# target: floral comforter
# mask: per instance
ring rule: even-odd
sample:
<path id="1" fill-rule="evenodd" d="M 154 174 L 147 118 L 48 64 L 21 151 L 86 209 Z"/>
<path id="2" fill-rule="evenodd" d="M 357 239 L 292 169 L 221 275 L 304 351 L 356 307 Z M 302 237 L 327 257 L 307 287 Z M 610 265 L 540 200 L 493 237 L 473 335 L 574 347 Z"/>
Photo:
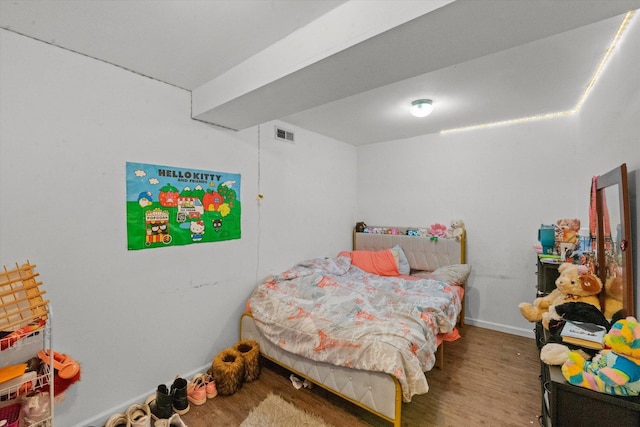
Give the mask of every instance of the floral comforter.
<path id="1" fill-rule="evenodd" d="M 399 277 L 384 277 L 370 274 L 352 265 L 349 257 L 339 256 L 335 258 L 319 258 L 305 261 L 259 285 L 250 298 L 250 306 L 257 326 L 266 338 L 287 351 L 318 361 L 364 370 L 385 372 L 393 375 L 400 381 L 404 401 L 409 402 L 413 395 L 426 393 L 429 388 L 424 373 L 434 366 L 437 347 L 437 334 L 452 332 L 461 307 L 460 295 L 453 287 L 438 281 L 424 279 L 412 280 Z"/>

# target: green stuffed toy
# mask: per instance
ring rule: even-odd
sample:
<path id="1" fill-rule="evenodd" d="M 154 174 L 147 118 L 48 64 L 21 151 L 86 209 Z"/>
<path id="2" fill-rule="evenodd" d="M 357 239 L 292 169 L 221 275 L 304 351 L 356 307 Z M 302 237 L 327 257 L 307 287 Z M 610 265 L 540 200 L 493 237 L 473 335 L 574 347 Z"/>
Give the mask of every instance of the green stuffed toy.
<path id="1" fill-rule="evenodd" d="M 589 363 L 578 352 L 570 352 L 567 361 L 563 364 L 561 369 L 564 377 L 571 384 L 603 393 L 612 395 L 629 396 L 638 396 L 640 392 L 640 325 L 636 319 L 632 317 L 627 318 L 616 322 L 605 336 L 604 341 L 606 349 L 602 350 Z"/>

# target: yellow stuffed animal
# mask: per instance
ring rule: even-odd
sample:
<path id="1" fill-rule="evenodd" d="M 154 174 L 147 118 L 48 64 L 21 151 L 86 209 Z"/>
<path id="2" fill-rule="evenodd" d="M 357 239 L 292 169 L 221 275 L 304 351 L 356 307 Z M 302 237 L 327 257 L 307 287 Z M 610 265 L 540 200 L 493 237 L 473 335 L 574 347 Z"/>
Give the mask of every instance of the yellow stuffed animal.
<path id="1" fill-rule="evenodd" d="M 542 321 L 544 327 L 548 330 L 548 325 L 551 318 L 549 311 L 549 307 L 571 302 L 583 302 L 591 304 L 600 310 L 601 308 L 598 296 L 603 287 L 602 283 L 598 277 L 588 272 L 586 267 L 568 263 L 562 263 L 558 269 L 560 275 L 556 281 L 556 288 L 552 292 L 545 296 L 536 298 L 533 302 L 533 304 L 524 302 L 519 304 L 520 311 L 524 318 L 532 322 Z"/>
<path id="2" fill-rule="evenodd" d="M 578 234 L 580 230 L 580 226 L 581 224 L 579 219 L 559 219 L 556 224 L 556 242 L 561 242 L 574 243 L 574 244 L 578 242 Z"/>
<path id="3" fill-rule="evenodd" d="M 604 314 L 607 319 L 611 319 L 615 313 L 623 308 L 623 284 L 622 277 L 618 276 L 613 277 L 609 277 L 606 281 L 604 286 L 605 290 Z"/>

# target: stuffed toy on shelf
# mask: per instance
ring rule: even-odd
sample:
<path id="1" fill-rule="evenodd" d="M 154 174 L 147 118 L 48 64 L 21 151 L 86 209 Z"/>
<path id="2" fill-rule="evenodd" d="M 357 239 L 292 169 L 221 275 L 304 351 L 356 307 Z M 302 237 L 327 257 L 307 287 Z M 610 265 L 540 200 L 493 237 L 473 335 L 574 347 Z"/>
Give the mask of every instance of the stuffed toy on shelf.
<path id="1" fill-rule="evenodd" d="M 544 328 L 548 330 L 549 324 L 552 317 L 549 313 L 549 307 L 571 302 L 583 302 L 594 305 L 600 311 L 601 309 L 598 295 L 603 287 L 601 280 L 595 275 L 589 272 L 584 266 L 580 266 L 570 263 L 563 263 L 557 268 L 561 275 L 555 280 L 556 288 L 552 292 L 545 296 L 536 298 L 532 303 L 521 302 L 518 306 L 523 317 L 531 322 L 535 322 L 542 321 Z"/>
<path id="2" fill-rule="evenodd" d="M 629 317 L 616 322 L 611 328 L 604 338 L 605 349 L 601 350 L 589 363 L 578 352 L 570 352 L 567 361 L 561 366 L 562 373 L 566 380 L 571 384 L 606 394 L 622 396 L 638 396 L 640 392 L 640 325 L 634 317 Z"/>
<path id="3" fill-rule="evenodd" d="M 570 219 L 566 218 L 557 220 L 555 227 L 555 231 L 556 243 L 560 244 L 560 242 L 577 244 L 578 242 L 581 223 L 579 219 Z"/>

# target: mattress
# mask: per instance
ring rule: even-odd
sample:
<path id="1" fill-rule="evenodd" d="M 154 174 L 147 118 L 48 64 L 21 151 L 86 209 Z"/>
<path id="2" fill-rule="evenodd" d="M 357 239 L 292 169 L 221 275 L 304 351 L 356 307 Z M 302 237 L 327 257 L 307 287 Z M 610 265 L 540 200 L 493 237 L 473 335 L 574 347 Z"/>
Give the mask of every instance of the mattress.
<path id="1" fill-rule="evenodd" d="M 249 314 L 244 314 L 241 319 L 240 330 L 240 338 L 254 340 L 259 343 L 261 354 L 269 359 L 302 377 L 310 379 L 314 383 L 367 410 L 390 421 L 399 423 L 401 403 L 401 389 L 399 383 L 393 376 L 380 372 L 359 371 L 349 368 L 311 360 L 286 351 L 267 340 L 259 331 L 255 324 L 253 317 Z"/>
<path id="2" fill-rule="evenodd" d="M 289 352 L 314 360 L 361 370 L 385 372 L 393 375 L 401 382 L 404 402 L 410 402 L 413 395 L 427 393 L 428 386 L 424 373 L 432 368 L 435 363 L 439 335 L 453 332 L 461 307 L 459 288 L 437 280 L 397 277 L 385 277 L 369 273 L 351 264 L 351 258 L 344 256 L 333 258 L 317 258 L 300 262 L 290 269 L 257 286 L 250 299 L 250 307 L 260 332 L 271 342 Z"/>

